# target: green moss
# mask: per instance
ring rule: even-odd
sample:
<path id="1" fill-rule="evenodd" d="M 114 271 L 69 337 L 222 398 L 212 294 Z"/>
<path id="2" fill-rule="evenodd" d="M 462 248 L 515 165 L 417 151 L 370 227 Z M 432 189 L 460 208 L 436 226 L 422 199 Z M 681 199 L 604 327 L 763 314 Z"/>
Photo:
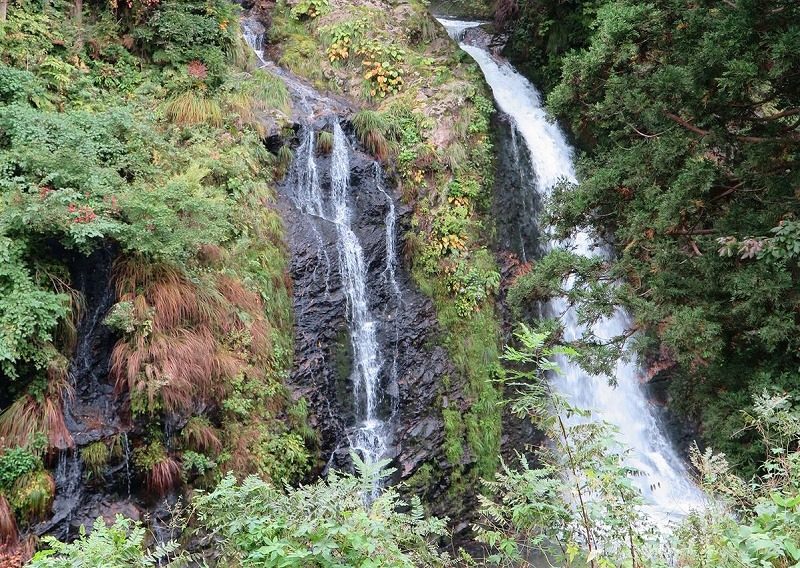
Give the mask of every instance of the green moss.
<path id="1" fill-rule="evenodd" d="M 463 444 L 465 437 L 465 429 L 460 410 L 448 408 L 443 408 L 443 416 L 445 432 L 444 447 L 445 456 L 451 465 L 459 466 L 464 455 L 464 449 Z"/>

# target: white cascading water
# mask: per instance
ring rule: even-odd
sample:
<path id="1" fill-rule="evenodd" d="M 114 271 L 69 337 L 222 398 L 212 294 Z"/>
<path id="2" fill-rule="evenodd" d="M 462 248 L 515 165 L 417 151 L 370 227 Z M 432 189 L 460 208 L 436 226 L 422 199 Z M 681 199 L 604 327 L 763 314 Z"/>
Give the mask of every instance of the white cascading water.
<path id="1" fill-rule="evenodd" d="M 349 143 L 338 122 L 334 121 L 330 177 L 331 183 L 329 199 L 325 200 L 317 167 L 314 130 L 305 128 L 303 141 L 297 152 L 298 166 L 292 182 L 296 207 L 303 212 L 333 224 L 336 230 L 339 272 L 347 301 L 349 331 L 354 362 L 351 376 L 358 423 L 350 441 L 350 446 L 361 454 L 367 464 L 375 463 L 386 454 L 388 443 L 388 427 L 378 414 L 380 379 L 382 364 L 376 333 L 377 323 L 370 314 L 367 291 L 367 271 L 362 248 L 351 226 L 351 211 L 349 205 L 350 174 Z M 387 258 L 387 267 L 393 280 L 394 258 Z M 387 242 L 387 255 L 393 256 L 394 252 Z"/>
<path id="2" fill-rule="evenodd" d="M 641 387 L 642 369 L 632 357 L 630 361 L 618 360 L 615 371 L 616 388 L 605 377 L 588 375 L 576 364 L 563 360 L 559 361 L 562 373 L 552 379 L 553 386 L 574 406 L 591 410 L 594 417 L 614 425 L 619 431 L 618 440 L 631 450 L 626 463 L 640 473 L 634 480 L 642 491 L 648 516 L 664 528 L 704 504 L 704 496 L 691 480 L 683 463 L 663 431 Z M 536 89 L 507 63 L 492 56 L 487 50 L 461 42 L 466 29 L 478 26 L 482 23 L 439 19 L 448 32 L 479 65 L 492 91 L 498 107 L 511 118 L 512 125 L 522 137 L 528 149 L 536 189 L 544 202 L 561 179 L 577 184 L 572 158 L 572 151 L 559 127 L 549 119 Z M 561 318 L 566 340 L 579 339 L 587 330 L 578 323 L 575 311 L 564 298 L 555 298 L 544 306 L 545 316 Z M 623 335 L 631 326 L 630 316 L 619 309 L 612 317 L 600 321 L 590 330 L 598 339 L 606 340 Z M 602 247 L 587 232 L 579 231 L 569 245 L 578 254 L 589 256 L 602 252 Z M 544 248 L 568 244 L 551 240 Z"/>

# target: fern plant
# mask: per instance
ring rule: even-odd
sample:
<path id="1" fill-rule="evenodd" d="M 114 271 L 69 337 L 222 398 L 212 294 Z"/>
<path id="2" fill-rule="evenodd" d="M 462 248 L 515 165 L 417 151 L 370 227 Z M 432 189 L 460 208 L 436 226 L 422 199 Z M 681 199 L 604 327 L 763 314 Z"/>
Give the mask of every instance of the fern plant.
<path id="1" fill-rule="evenodd" d="M 224 478 L 214 491 L 197 495 L 194 505 L 201 526 L 221 541 L 223 557 L 240 565 L 283 566 L 287 568 L 330 568 L 342 566 L 401 568 L 449 566 L 453 560 L 438 551 L 436 541 L 445 531 L 445 521 L 435 518 L 425 519 L 420 501 L 416 498 L 406 503 L 400 499 L 395 489 L 389 487 L 373 499 L 365 499 L 371 492 L 376 482 L 392 473 L 384 469 L 388 462 L 367 465 L 353 454 L 359 475 L 331 473 L 326 480 L 321 480 L 312 485 L 282 490 L 254 476 L 249 477 L 240 483 L 231 475 Z"/>

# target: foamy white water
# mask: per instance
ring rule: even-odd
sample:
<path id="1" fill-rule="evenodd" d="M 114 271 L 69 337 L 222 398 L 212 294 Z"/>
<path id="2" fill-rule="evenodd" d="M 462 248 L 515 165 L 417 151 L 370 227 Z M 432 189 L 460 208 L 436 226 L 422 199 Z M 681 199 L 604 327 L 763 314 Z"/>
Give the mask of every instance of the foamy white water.
<path id="1" fill-rule="evenodd" d="M 553 386 L 574 406 L 590 410 L 594 419 L 604 420 L 618 428 L 618 440 L 631 450 L 626 464 L 642 473 L 633 479 L 644 495 L 648 517 L 665 528 L 673 521 L 678 521 L 692 510 L 703 506 L 705 497 L 692 481 L 683 463 L 665 434 L 640 384 L 643 373 L 637 361 L 617 361 L 615 372 L 616 387 L 610 385 L 607 377 L 587 375 L 578 365 L 562 359 L 559 363 L 562 373 L 552 379 Z M 492 91 L 498 108 L 511 118 L 513 126 L 525 141 L 536 183 L 532 185 L 545 202 L 555 185 L 562 180 L 577 183 L 573 160 L 573 152 L 557 124 L 550 120 L 542 104 L 540 95 L 531 83 L 506 62 L 495 57 L 486 50 L 461 42 L 459 46 L 478 63 Z M 589 331 L 579 325 L 575 312 L 562 297 L 548 302 L 544 307 L 545 315 L 561 319 L 566 340 L 575 340 L 590 331 L 598 338 L 605 340 L 620 336 L 632 327 L 628 312 L 619 310 L 611 317 L 599 322 Z M 548 242 L 545 248 L 569 244 L 578 255 L 593 256 L 602 252 L 602 244 L 595 241 L 588 232 L 578 231 L 570 243 Z M 452 37 L 459 42 L 468 28 L 475 27 L 481 23 L 440 19 Z"/>

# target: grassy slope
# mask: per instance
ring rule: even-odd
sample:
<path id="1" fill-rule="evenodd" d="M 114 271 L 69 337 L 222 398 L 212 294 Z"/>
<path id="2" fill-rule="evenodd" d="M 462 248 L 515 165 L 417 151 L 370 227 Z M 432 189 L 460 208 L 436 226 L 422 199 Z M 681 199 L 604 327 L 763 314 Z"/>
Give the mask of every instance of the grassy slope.
<path id="1" fill-rule="evenodd" d="M 294 480 L 309 469 L 315 436 L 305 426 L 303 403 L 292 403 L 283 385 L 292 361 L 292 316 L 280 217 L 272 207 L 274 158 L 262 147 L 258 114 L 271 114 L 279 119 L 288 97 L 280 81 L 253 69 L 238 32 L 236 8 L 227 2 L 165 2 L 157 6 L 134 5 L 132 9 L 86 6 L 81 28 L 68 19 L 68 5 L 58 4 L 47 10 L 12 5 L 0 31 L 0 253 L 4 266 L 0 273 L 0 383 L 4 395 L 0 405 L 0 516 L 24 525 L 47 513 L 54 488 L 46 468 L 60 449 L 74 446 L 61 412 L 61 400 L 71 389 L 66 373 L 82 302 L 65 259 L 109 247 L 120 252 L 114 268 L 117 303 L 106 321 L 116 333 L 111 377 L 123 397 L 130 395 L 132 417 L 144 426 L 145 435 L 132 441 L 137 484 L 157 493 L 179 484 L 208 485 L 224 470 L 253 471 L 276 480 Z M 81 448 L 88 483 L 101 482 L 105 467 L 122 460 L 118 435 Z M 187 426 L 166 438 L 164 417 L 170 413 Z M 1 532 L 13 533 L 13 523 L 5 523 Z"/>

